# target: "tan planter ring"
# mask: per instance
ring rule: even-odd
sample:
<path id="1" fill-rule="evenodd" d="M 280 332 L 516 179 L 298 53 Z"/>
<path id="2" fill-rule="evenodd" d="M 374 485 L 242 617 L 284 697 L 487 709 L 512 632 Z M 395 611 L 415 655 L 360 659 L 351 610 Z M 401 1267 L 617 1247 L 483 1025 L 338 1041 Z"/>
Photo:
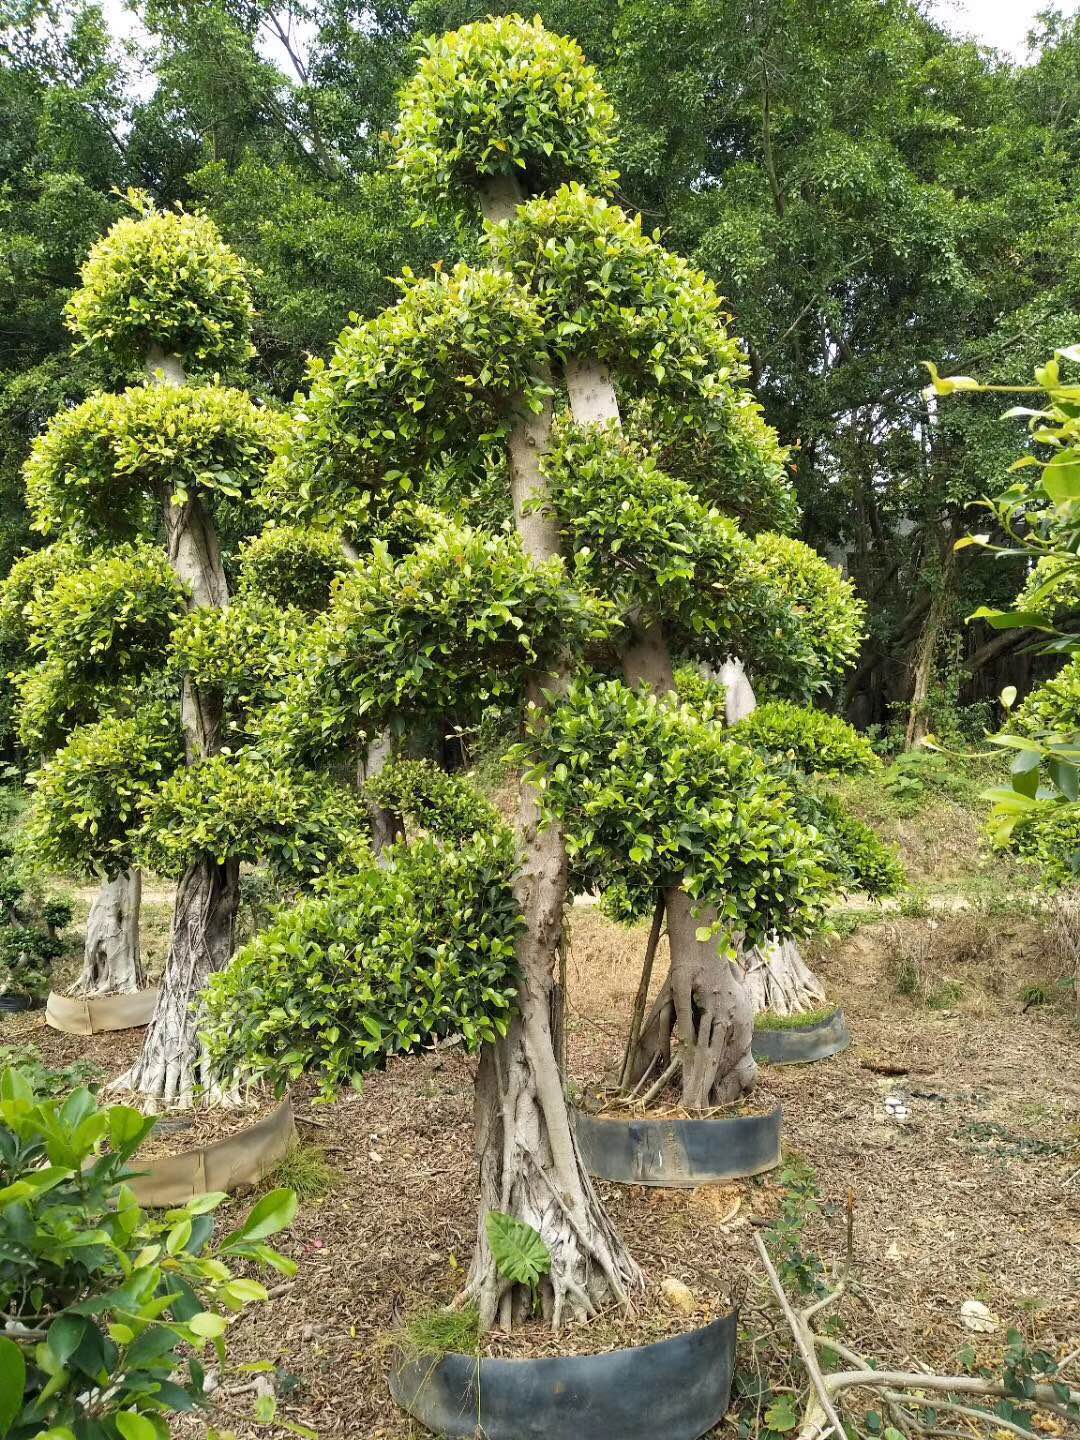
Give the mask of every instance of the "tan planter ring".
<path id="1" fill-rule="evenodd" d="M 143 1171 L 129 1181 L 138 1203 L 143 1206 L 168 1208 L 181 1205 L 202 1194 L 219 1191 L 228 1193 L 258 1184 L 281 1160 L 297 1139 L 291 1099 L 287 1097 L 272 1112 L 237 1134 L 202 1148 L 164 1156 L 152 1161 L 141 1161 L 136 1153 L 130 1163 L 132 1169 Z"/>
<path id="2" fill-rule="evenodd" d="M 74 998 L 55 992 L 49 993 L 45 1014 L 46 1021 L 52 1028 L 65 1033 L 77 1035 L 89 1035 L 144 1026 L 150 1022 L 160 991 L 155 987 L 127 993 L 95 998 Z"/>

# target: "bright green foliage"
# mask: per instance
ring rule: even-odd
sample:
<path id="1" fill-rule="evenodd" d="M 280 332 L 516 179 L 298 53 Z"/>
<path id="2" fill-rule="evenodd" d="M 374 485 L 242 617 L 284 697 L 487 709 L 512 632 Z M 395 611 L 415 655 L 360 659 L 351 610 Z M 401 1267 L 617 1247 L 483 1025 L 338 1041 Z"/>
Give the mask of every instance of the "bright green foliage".
<path id="1" fill-rule="evenodd" d="M 214 689 L 223 696 L 227 725 L 242 729 L 251 712 L 267 702 L 290 669 L 308 622 L 302 612 L 250 594 L 242 594 L 225 609 L 205 607 L 190 611 L 172 633 L 169 661 L 173 670 L 188 677 L 201 689 Z"/>
<path id="2" fill-rule="evenodd" d="M 171 633 L 185 613 L 185 594 L 161 547 L 138 542 L 88 554 L 78 568 L 65 570 L 49 588 L 42 588 L 25 608 L 31 631 L 31 649 L 62 665 L 71 680 L 118 679 L 160 664 Z"/>
<path id="3" fill-rule="evenodd" d="M 857 657 L 864 630 L 866 605 L 856 594 L 853 583 L 808 545 L 789 537 L 766 532 L 755 537 L 752 544 L 763 574 L 796 610 L 809 637 L 819 666 L 819 688 L 827 688 Z"/>
<path id="4" fill-rule="evenodd" d="M 244 263 L 222 240 L 214 223 L 205 216 L 173 211 L 158 213 L 149 210 L 143 217 L 123 217 L 92 248 L 81 272 L 82 288 L 73 295 L 66 309 L 67 324 L 83 341 L 123 364 L 141 365 L 152 344 L 194 366 L 211 369 L 245 362 L 254 352 L 249 339 L 254 312 Z"/>
<path id="5" fill-rule="evenodd" d="M 21 556 L 14 564 L 0 585 L 0 643 L 5 661 L 25 663 L 33 639 L 29 607 L 42 592 L 50 589 L 64 573 L 83 563 L 79 550 L 65 538 Z"/>
<path id="6" fill-rule="evenodd" d="M 230 1317 L 267 1298 L 267 1289 L 250 1275 L 252 1265 L 294 1275 L 295 1264 L 266 1245 L 268 1238 L 292 1223 L 297 1198 L 285 1189 L 264 1196 L 239 1226 L 214 1242 L 214 1211 L 226 1197 L 221 1192 L 196 1198 L 183 1207 L 153 1217 L 138 1206 L 126 1179 L 139 1164 L 135 1154 L 157 1122 L 125 1106 L 102 1107 L 83 1086 L 60 1098 L 36 1091 L 20 1069 L 0 1073 L 0 1310 L 29 1334 L 0 1332 L 0 1427 L 10 1440 L 168 1440 L 167 1416 L 209 1404 L 202 1360 L 209 1339 L 221 1368 Z"/>
<path id="7" fill-rule="evenodd" d="M 607 626 L 601 606 L 568 590 L 562 564 L 557 558 L 539 565 L 529 559 L 515 534 L 490 535 L 447 524 L 438 535 L 396 564 L 382 545 L 337 585 L 329 611 L 314 626 L 311 658 L 297 661 L 307 676 L 296 689 L 289 728 L 300 734 L 334 729 L 334 711 L 354 725 L 401 723 L 406 713 L 457 714 L 520 697 L 528 674 L 541 672 L 554 655 L 606 636 Z M 313 697 L 319 710 L 309 721 L 303 712 Z"/>
<path id="8" fill-rule="evenodd" d="M 849 891 L 862 891 L 874 899 L 898 894 L 906 887 L 906 873 L 896 853 L 874 830 L 851 813 L 836 796 L 822 792 L 804 792 L 796 811 L 804 823 L 812 825 L 819 831 L 829 856 L 829 863 L 835 874 L 837 888 Z"/>
<path id="9" fill-rule="evenodd" d="M 535 1300 L 539 1282 L 550 1271 L 552 1258 L 549 1250 L 538 1231 L 531 1225 L 501 1211 L 488 1211 L 485 1217 L 485 1234 L 499 1273 L 513 1283 L 528 1286 Z"/>
<path id="10" fill-rule="evenodd" d="M 344 526 L 359 537 L 380 532 L 401 500 L 414 492 L 418 472 L 438 464 L 444 451 L 454 450 L 456 464 L 505 431 L 510 421 L 509 401 L 524 390 L 529 404 L 538 404 L 531 377 L 542 355 L 541 326 L 530 298 L 507 273 L 462 266 L 421 279 L 407 276 L 403 298 L 374 318 L 344 329 L 329 362 L 311 361 L 309 392 L 298 403 L 280 461 L 269 478 L 265 500 L 268 508 L 301 524 Z"/>
<path id="11" fill-rule="evenodd" d="M 1080 730 L 1080 655 L 1074 655 L 1053 677 L 1031 693 L 1010 719 L 1009 729 L 1024 735 L 1037 736 L 1055 733 L 1064 737 L 1074 735 Z"/>
<path id="12" fill-rule="evenodd" d="M 731 734 L 738 742 L 790 760 L 804 773 L 832 775 L 867 773 L 880 768 L 880 762 L 869 740 L 841 718 L 816 709 L 780 701 L 767 701 L 758 706 L 732 729 Z"/>
<path id="13" fill-rule="evenodd" d="M 335 868 L 353 869 L 367 857 L 367 814 L 355 792 L 318 775 L 273 766 L 256 750 L 233 754 L 221 753 L 182 768 L 148 799 L 145 822 L 135 842 L 142 863 L 157 874 L 178 877 L 199 861 L 264 861 L 283 878 L 301 883 Z"/>
<path id="14" fill-rule="evenodd" d="M 425 39 L 419 68 L 403 90 L 397 135 L 398 163 L 420 198 L 436 203 L 448 200 L 459 202 L 487 176 L 516 175 L 527 193 L 537 193 L 572 177 L 603 191 L 613 182 L 614 110 L 575 41 L 548 32 L 538 20 L 528 21 L 513 15 L 465 25 L 452 33 Z"/>
<path id="15" fill-rule="evenodd" d="M 432 839 L 392 848 L 387 868 L 372 865 L 336 882 L 325 895 L 280 912 L 272 925 L 241 950 L 225 970 L 212 977 L 205 996 L 208 1012 L 207 1041 L 220 1070 L 264 1077 L 280 1089 L 309 1069 L 321 1073 L 327 1093 L 364 1070 L 383 1065 L 388 1057 L 458 1033 L 470 1051 L 506 1032 L 514 990 L 514 945 L 521 923 L 511 888 L 513 849 L 506 834 L 444 847 Z"/>
<path id="16" fill-rule="evenodd" d="M 134 864 L 133 835 L 144 819 L 152 794 L 183 760 L 183 745 L 175 705 L 144 705 L 128 716 L 113 715 L 75 729 L 64 745 L 29 778 L 34 792 L 27 823 L 26 844 L 36 860 L 61 872 L 95 872 L 113 876 Z"/>
<path id="17" fill-rule="evenodd" d="M 140 705 L 167 698 L 168 684 L 160 672 L 137 682 L 125 683 L 114 678 L 84 679 L 70 676 L 62 661 L 50 658 L 29 669 L 14 673 L 12 683 L 16 698 L 16 734 L 21 748 L 29 757 L 40 758 L 60 747 L 76 726 L 89 723 L 106 714 L 131 712 Z"/>
<path id="18" fill-rule="evenodd" d="M 1055 556 L 1044 556 L 1037 561 L 1015 603 L 1016 611 L 1031 613 L 1047 620 L 1070 615 L 1080 610 L 1080 565 L 1075 557 Z"/>
<path id="19" fill-rule="evenodd" d="M 240 595 L 256 597 L 283 607 L 294 607 L 308 614 L 315 614 L 328 606 L 332 582 L 348 568 L 336 536 L 305 527 L 271 525 L 244 543 L 239 551 Z"/>
<path id="20" fill-rule="evenodd" d="M 656 400 L 644 395 L 626 408 L 624 423 L 627 432 L 653 456 L 661 469 L 685 483 L 704 505 L 736 518 L 749 534 L 768 529 L 785 535 L 797 531 L 801 513 L 788 470 L 790 452 L 767 422 L 758 403 L 747 390 L 723 388 L 707 406 L 696 405 L 689 415 L 664 414 Z"/>
<path id="21" fill-rule="evenodd" d="M 1080 866 L 1080 805 L 1060 802 L 1044 806 L 1033 813 L 1032 817 L 1016 827 L 1011 836 L 1011 848 L 1019 855 L 1033 862 L 1037 866 L 1042 882 L 1052 888 L 1074 886 Z"/>
<path id="22" fill-rule="evenodd" d="M 706 677 L 698 665 L 687 663 L 676 667 L 674 674 L 675 688 L 680 704 L 687 706 L 703 721 L 713 720 L 721 724 L 725 723 L 725 709 L 726 687 L 722 682 Z"/>
<path id="23" fill-rule="evenodd" d="M 641 216 L 629 217 L 617 206 L 591 194 L 579 184 L 569 184 L 549 197 L 534 198 L 519 208 L 515 217 L 489 228 L 488 235 L 496 260 L 511 270 L 536 297 L 550 346 L 562 359 L 583 356 L 604 362 L 624 381 L 644 380 L 650 391 L 700 399 L 744 376 L 745 366 L 738 343 L 726 334 L 723 304 L 713 282 L 641 229 Z"/>
<path id="24" fill-rule="evenodd" d="M 745 537 L 734 521 L 702 505 L 685 484 L 657 468 L 655 461 L 615 427 L 562 425 L 544 467 L 552 503 L 562 522 L 565 550 L 574 556 L 574 580 L 613 603 L 620 616 L 662 621 L 671 646 L 719 664 L 733 651 L 748 656 L 757 684 L 764 690 L 806 700 L 826 685 L 837 664 L 835 636 L 854 645 L 862 613 L 845 583 L 809 548 L 780 536 Z M 828 616 L 833 632 L 822 630 L 822 616 Z"/>
<path id="25" fill-rule="evenodd" d="M 37 529 L 50 534 L 70 526 L 77 534 L 112 536 L 148 527 L 151 513 L 146 500 L 182 502 L 189 493 L 211 492 L 232 498 L 242 498 L 255 485 L 281 444 L 286 427 L 283 416 L 254 403 L 245 392 L 217 385 L 136 387 L 117 395 L 98 393 L 75 408 L 58 414 L 34 445 L 25 469 L 28 498 Z"/>
<path id="26" fill-rule="evenodd" d="M 398 760 L 389 763 L 374 777 L 365 782 L 363 792 L 366 799 L 391 811 L 437 838 L 448 841 L 462 842 L 477 834 L 490 834 L 499 824 L 499 816 L 488 800 L 464 777 L 448 773 L 428 760 Z"/>
<path id="27" fill-rule="evenodd" d="M 591 686 L 576 683 L 532 737 L 544 775 L 543 806 L 566 825 L 568 853 L 581 884 L 603 889 L 616 884 L 637 914 L 649 914 L 658 888 L 679 883 L 702 904 L 715 906 L 724 931 L 744 934 L 750 946 L 775 931 L 784 936 L 806 935 L 815 928 L 823 912 L 831 879 L 815 836 L 792 816 L 792 789 L 760 757 L 677 703 L 629 690 L 617 681 Z"/>

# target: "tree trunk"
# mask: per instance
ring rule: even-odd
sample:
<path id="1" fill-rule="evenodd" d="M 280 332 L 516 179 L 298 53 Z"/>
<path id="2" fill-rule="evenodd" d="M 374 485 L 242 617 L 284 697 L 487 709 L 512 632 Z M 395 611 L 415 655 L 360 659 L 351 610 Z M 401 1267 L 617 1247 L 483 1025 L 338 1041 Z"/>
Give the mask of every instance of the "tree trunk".
<path id="1" fill-rule="evenodd" d="M 198 1038 L 197 999 L 211 974 L 222 968 L 231 957 L 239 889 L 239 861 L 217 864 L 206 860 L 188 869 L 179 883 L 174 911 L 169 952 L 160 993 L 141 1054 L 130 1070 L 114 1083 L 114 1088 L 134 1091 L 146 1098 L 148 1111 L 159 1105 L 185 1107 L 191 1106 L 199 1089 L 210 1104 L 222 1098 L 208 1069 L 205 1052 Z"/>
<path id="2" fill-rule="evenodd" d="M 141 872 L 136 868 L 110 879 L 104 879 L 92 904 L 87 919 L 82 972 L 71 990 L 72 996 L 95 997 L 137 991 L 146 981 L 140 953 L 139 922 L 141 898 Z"/>
<path id="3" fill-rule="evenodd" d="M 179 881 L 168 953 L 159 996 L 138 1061 L 111 1088 L 136 1091 L 151 1110 L 160 1104 L 190 1106 L 199 1087 L 210 1101 L 221 1097 L 211 1082 L 197 1032 L 196 1001 L 210 974 L 226 965 L 232 954 L 239 879 L 239 862 L 215 863 L 203 860 L 189 867 Z M 188 588 L 190 609 L 227 607 L 230 598 L 217 533 L 197 493 L 176 504 L 169 493 L 162 495 L 167 553 L 176 577 Z M 222 697 L 216 690 L 197 686 L 185 676 L 180 706 L 188 765 L 217 753 L 221 745 Z M 144 366 L 153 383 L 181 386 L 187 381 L 180 359 L 151 346 Z"/>
<path id="4" fill-rule="evenodd" d="M 383 863 L 384 851 L 405 836 L 403 819 L 392 809 L 368 802 L 372 831 L 372 845 L 376 859 Z M 360 767 L 360 782 L 376 777 L 381 772 L 392 757 L 392 744 L 389 732 L 382 732 L 374 737 L 368 745 Z"/>
<path id="5" fill-rule="evenodd" d="M 780 1015 L 801 1014 L 817 1008 L 825 1000 L 825 992 L 820 982 L 803 960 L 798 944 L 793 940 L 779 941 L 775 938 L 742 954 L 742 965 L 754 1015 L 766 1009 Z M 725 703 L 727 724 L 731 726 L 754 711 L 757 701 L 752 687 L 739 657 L 730 657 L 720 669 L 719 678 L 726 687 Z"/>
<path id="6" fill-rule="evenodd" d="M 930 732 L 927 710 L 927 702 L 933 682 L 938 648 L 948 612 L 950 592 L 955 565 L 955 543 L 959 535 L 960 519 L 959 515 L 953 517 L 944 539 L 944 553 L 941 559 L 939 581 L 918 643 L 914 662 L 910 705 L 905 737 L 905 751 L 916 749 Z"/>
<path id="7" fill-rule="evenodd" d="M 751 1054 L 753 1015 L 748 996 L 716 939 L 697 941 L 697 928 L 710 925 L 716 914 L 703 906 L 694 917 L 691 899 L 678 883 L 664 888 L 670 958 L 669 974 L 642 1033 L 630 1074 L 635 1081 L 646 1067 L 655 1067 L 658 1054 L 662 1057 L 662 1071 L 670 1064 L 672 1027 L 678 1028 L 683 1103 L 689 1108 L 703 1108 L 737 1099 L 753 1087 L 757 1068 Z M 621 656 L 625 678 L 632 687 L 648 684 L 657 695 L 674 691 L 673 666 L 662 622 L 656 618 L 631 627 L 632 639 Z M 573 416 L 578 424 L 620 424 L 617 396 L 605 366 L 580 359 L 566 363 L 565 375 Z"/>
<path id="8" fill-rule="evenodd" d="M 533 785 L 522 782 L 516 830 L 519 865 L 513 888 L 526 925 L 516 947 L 519 980 L 518 1011 L 505 1038 L 483 1048 L 476 1080 L 476 1142 L 481 1170 L 477 1239 L 465 1294 L 477 1304 L 483 1330 L 497 1323 L 506 1328 L 525 1317 L 532 1299 L 527 1288 L 514 1285 L 500 1274 L 488 1242 L 485 1222 L 490 1211 L 502 1211 L 535 1227 L 551 1254 L 551 1268 L 540 1289 L 544 1315 L 555 1326 L 591 1315 L 608 1298 L 626 1304 L 631 1288 L 640 1282 L 640 1272 L 608 1219 L 582 1163 L 561 1083 L 552 1036 L 551 1008 L 567 892 L 567 863 L 563 828 L 554 823 L 541 827 L 540 795 Z M 531 509 L 528 504 L 545 490 L 540 461 L 550 445 L 552 409 L 549 399 L 537 415 L 519 404 L 508 440 L 510 477 L 516 527 L 526 553 L 539 562 L 559 553 L 559 525 L 549 509 Z M 493 177 L 480 193 L 486 219 L 494 221 L 510 216 L 522 198 L 515 178 Z M 543 710 L 549 693 L 566 685 L 567 669 L 560 666 L 553 674 L 536 678 L 527 690 L 530 705 Z"/>

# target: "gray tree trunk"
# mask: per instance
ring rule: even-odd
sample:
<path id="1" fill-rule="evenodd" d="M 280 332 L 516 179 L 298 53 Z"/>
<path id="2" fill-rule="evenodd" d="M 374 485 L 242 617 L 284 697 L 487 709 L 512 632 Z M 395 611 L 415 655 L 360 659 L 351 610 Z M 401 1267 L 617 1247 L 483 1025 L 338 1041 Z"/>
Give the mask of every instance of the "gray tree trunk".
<path id="1" fill-rule="evenodd" d="M 477 1303 L 482 1328 L 509 1327 L 526 1316 L 532 1298 L 527 1288 L 513 1285 L 500 1274 L 487 1240 L 486 1217 L 490 1211 L 506 1212 L 536 1228 L 552 1256 L 551 1268 L 540 1289 L 544 1314 L 553 1326 L 592 1315 L 608 1299 L 626 1303 L 631 1288 L 640 1282 L 640 1273 L 602 1207 L 581 1160 L 556 1060 L 551 1023 L 552 999 L 567 891 L 567 865 L 564 835 L 558 824 L 541 827 L 540 795 L 532 785 L 522 783 L 516 827 L 519 865 L 513 889 L 526 923 L 515 953 L 520 975 L 517 1012 L 505 1038 L 483 1048 L 476 1079 L 476 1143 L 481 1168 L 477 1239 L 465 1294 Z M 547 510 L 526 511 L 527 503 L 545 490 L 540 462 L 550 443 L 552 412 L 549 401 L 537 416 L 520 406 L 508 440 L 511 486 L 517 530 L 527 553 L 539 561 L 559 553 L 559 533 L 555 517 Z M 495 221 L 511 214 L 522 196 L 512 176 L 491 181 L 482 194 L 485 217 Z M 547 703 L 544 693 L 565 685 L 564 668 L 529 685 L 529 703 L 542 709 Z"/>
<path id="2" fill-rule="evenodd" d="M 797 942 L 793 940 L 780 941 L 775 937 L 743 953 L 742 964 L 755 1015 L 767 1010 L 779 1015 L 803 1014 L 818 1008 L 825 999 L 824 988 L 804 960 Z M 730 657 L 720 669 L 718 678 L 726 687 L 725 703 L 727 724 L 733 725 L 753 712 L 758 702 L 739 657 Z"/>
<path id="3" fill-rule="evenodd" d="M 628 1074 L 634 1082 L 649 1068 L 667 1071 L 672 1057 L 672 1031 L 678 1028 L 682 1102 L 687 1108 L 700 1109 L 732 1101 L 752 1089 L 758 1070 L 751 1054 L 753 1015 L 749 999 L 730 961 L 721 952 L 721 940 L 698 941 L 697 929 L 713 923 L 716 913 L 703 907 L 694 916 L 691 899 L 679 883 L 664 888 L 670 958 L 669 972 L 644 1027 Z M 622 654 L 623 673 L 630 686 L 649 685 L 656 695 L 674 691 L 673 664 L 661 621 L 644 619 L 631 627 L 633 638 Z M 580 424 L 620 425 L 617 396 L 605 366 L 579 358 L 566 366 L 565 375 L 574 420 Z"/>
<path id="4" fill-rule="evenodd" d="M 145 972 L 141 960 L 139 926 L 141 898 L 141 871 L 134 869 L 102 881 L 87 918 L 82 972 L 71 989 L 71 995 L 90 998 L 136 991 L 145 983 Z"/>
<path id="5" fill-rule="evenodd" d="M 221 1098 L 197 1034 L 197 999 L 209 976 L 231 958 L 239 890 L 239 863 L 231 861 L 221 865 L 204 860 L 190 867 L 179 880 L 169 950 L 157 1004 L 140 1055 L 131 1069 L 114 1083 L 114 1088 L 131 1090 L 143 1097 L 147 1110 L 160 1104 L 189 1106 L 199 1091 L 210 1101 Z M 162 498 L 168 558 L 176 576 L 190 589 L 190 608 L 226 608 L 230 598 L 216 530 L 197 494 L 176 505 L 167 493 Z M 187 764 L 215 754 L 221 743 L 222 703 L 218 692 L 198 687 L 186 676 L 180 701 Z M 187 379 L 179 358 L 152 346 L 144 366 L 153 383 L 183 385 Z"/>

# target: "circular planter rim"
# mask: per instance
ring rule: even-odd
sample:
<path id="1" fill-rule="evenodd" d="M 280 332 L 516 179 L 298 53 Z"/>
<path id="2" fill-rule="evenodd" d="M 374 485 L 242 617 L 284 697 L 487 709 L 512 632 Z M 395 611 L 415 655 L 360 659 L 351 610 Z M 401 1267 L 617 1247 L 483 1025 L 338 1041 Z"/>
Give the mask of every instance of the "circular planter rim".
<path id="1" fill-rule="evenodd" d="M 490 1359 L 455 1353 L 440 1357 L 407 1358 L 399 1353 L 391 1365 L 389 1381 L 392 1397 L 407 1413 L 437 1435 L 470 1440 L 481 1433 L 489 1440 L 657 1440 L 696 1440 L 720 1422 L 729 1405 L 737 1336 L 738 1310 L 733 1309 L 702 1327 L 647 1345 L 601 1353 L 561 1357 Z"/>
<path id="2" fill-rule="evenodd" d="M 616 1182 L 670 1188 L 689 1188 L 762 1173 L 781 1163 L 780 1132 L 782 1109 L 780 1105 L 761 1115 L 661 1119 L 650 1117 L 604 1118 L 578 1110 L 572 1112 L 583 1161 L 591 1176 Z"/>
<path id="3" fill-rule="evenodd" d="M 40 1008 L 42 1002 L 37 997 L 19 992 L 4 992 L 0 997 L 0 1013 L 16 1014 Z"/>
<path id="4" fill-rule="evenodd" d="M 45 1019 L 51 1027 L 64 1033 L 79 1035 L 89 1035 L 144 1026 L 150 1022 L 160 992 L 156 986 L 135 991 L 99 997 L 71 997 L 55 991 L 50 992 L 46 1006 Z"/>
<path id="5" fill-rule="evenodd" d="M 776 1065 L 813 1063 L 840 1053 L 850 1045 L 851 1037 L 843 1009 L 838 1007 L 833 1013 L 811 1025 L 772 1029 L 768 1028 L 755 1029 L 752 1050 L 755 1059 Z"/>
<path id="6" fill-rule="evenodd" d="M 213 1191 L 231 1193 L 241 1187 L 255 1185 L 278 1164 L 297 1138 L 291 1097 L 286 1096 L 273 1110 L 235 1134 L 201 1147 L 160 1156 L 145 1162 L 136 1154 L 129 1163 L 136 1173 L 129 1181 L 139 1205 L 155 1208 L 179 1206 L 200 1195 Z"/>

